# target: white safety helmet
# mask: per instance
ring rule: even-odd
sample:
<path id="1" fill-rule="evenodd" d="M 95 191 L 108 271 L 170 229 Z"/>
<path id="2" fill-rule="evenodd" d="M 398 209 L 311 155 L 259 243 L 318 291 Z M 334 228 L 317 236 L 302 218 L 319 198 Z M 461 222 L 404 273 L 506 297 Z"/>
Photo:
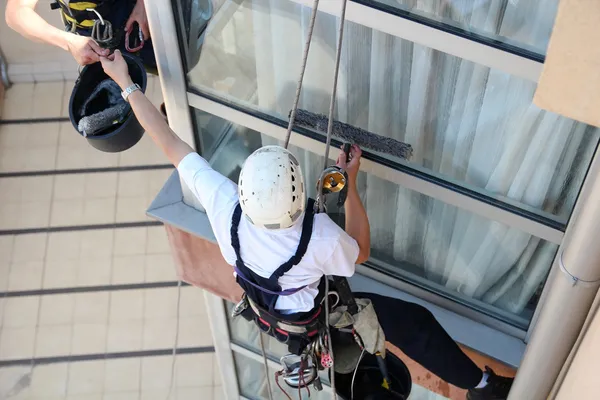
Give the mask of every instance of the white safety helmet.
<path id="1" fill-rule="evenodd" d="M 306 197 L 303 176 L 298 162 L 292 153 L 280 146 L 270 145 L 258 149 L 247 158 L 240 173 L 238 189 L 241 208 L 247 219 L 254 225 L 268 229 L 282 229 L 292 226 L 304 213 L 306 206 Z"/>

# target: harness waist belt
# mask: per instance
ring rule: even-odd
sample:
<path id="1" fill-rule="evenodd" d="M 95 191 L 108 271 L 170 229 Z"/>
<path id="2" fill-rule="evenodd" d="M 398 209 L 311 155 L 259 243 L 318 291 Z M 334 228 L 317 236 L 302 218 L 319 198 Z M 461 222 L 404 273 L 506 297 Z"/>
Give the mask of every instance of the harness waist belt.
<path id="1" fill-rule="evenodd" d="M 273 295 L 280 296 L 287 296 L 292 295 L 304 289 L 307 285 L 297 288 L 293 288 L 280 291 L 272 291 L 258 285 L 253 282 L 246 277 L 237 266 L 234 266 L 234 270 L 239 277 L 249 284 L 263 292 Z"/>
<path id="2" fill-rule="evenodd" d="M 254 312 L 259 318 L 265 316 L 265 314 L 272 318 L 277 320 L 277 328 L 281 329 L 288 332 L 298 334 L 303 334 L 308 333 L 307 325 L 308 327 L 317 319 L 321 312 L 321 308 L 318 309 L 312 317 L 308 320 L 295 323 L 287 322 L 281 320 L 269 314 L 267 311 L 263 310 L 258 306 L 248 297 L 247 299 L 250 306 Z"/>

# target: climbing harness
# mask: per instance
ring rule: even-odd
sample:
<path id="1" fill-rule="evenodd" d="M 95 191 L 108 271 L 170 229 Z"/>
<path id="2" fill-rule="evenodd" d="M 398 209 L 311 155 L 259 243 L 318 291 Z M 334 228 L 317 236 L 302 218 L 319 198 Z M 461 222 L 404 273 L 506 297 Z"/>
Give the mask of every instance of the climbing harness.
<path id="1" fill-rule="evenodd" d="M 110 0 L 96 1 L 83 1 L 61 0 L 55 0 L 50 6 L 52 10 L 61 9 L 61 16 L 66 29 L 74 33 L 78 29 L 92 29 L 99 15 L 106 15 L 115 1 Z"/>
<path id="2" fill-rule="evenodd" d="M 233 310 L 232 317 L 239 315 L 256 324 L 260 331 L 274 337 L 279 341 L 287 345 L 289 351 L 296 355 L 301 355 L 304 350 L 322 331 L 325 324 L 324 314 L 319 306 L 313 313 L 299 313 L 293 318 L 283 315 L 275 309 L 276 302 L 280 296 L 289 296 L 305 288 L 304 286 L 283 291 L 278 282 L 281 277 L 301 261 L 306 252 L 312 234 L 314 218 L 314 200 L 309 199 L 306 213 L 303 221 L 301 237 L 296 253 L 286 262 L 274 271 L 270 277 L 266 278 L 259 276 L 246 266 L 241 256 L 238 229 L 242 214 L 241 205 L 237 205 L 233 213 L 231 229 L 231 244 L 236 254 L 237 258 L 234 269 L 237 275 L 236 279 L 239 285 L 243 288 L 245 293 L 241 301 Z M 324 288 L 324 282 L 320 285 L 320 289 Z"/>
<path id="3" fill-rule="evenodd" d="M 66 30 L 75 34 L 82 30 L 90 33 L 90 36 L 101 48 L 112 49 L 117 48 L 120 38 L 110 21 L 106 20 L 102 15 L 106 15 L 114 1 L 107 0 L 96 2 L 80 1 L 56 0 L 50 5 L 52 10 L 61 9 L 61 17 Z"/>

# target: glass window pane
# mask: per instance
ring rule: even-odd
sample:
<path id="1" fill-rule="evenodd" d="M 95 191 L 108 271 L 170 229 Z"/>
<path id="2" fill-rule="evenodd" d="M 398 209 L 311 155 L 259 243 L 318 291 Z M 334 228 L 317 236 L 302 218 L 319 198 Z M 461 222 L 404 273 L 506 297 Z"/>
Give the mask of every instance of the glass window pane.
<path id="1" fill-rule="evenodd" d="M 557 246 L 526 233 L 410 190 L 370 174 L 361 173 L 359 177 L 359 191 L 367 211 L 371 227 L 371 266 L 406 280 L 524 329 L 528 326 L 538 301 L 540 293 L 557 250 Z M 248 154 L 263 145 L 280 144 L 276 139 L 231 123 L 232 128 L 211 162 L 215 168 L 235 181 L 239 175 L 239 169 Z M 322 156 L 291 146 L 290 150 L 296 155 L 303 169 L 309 196 L 315 197 L 315 188 L 322 164 Z M 328 203 L 328 213 L 339 223 L 344 220 L 341 211 L 336 209 L 335 200 Z M 196 116 L 203 113 L 197 110 Z"/>
<path id="2" fill-rule="evenodd" d="M 198 63 L 205 36 L 205 32 L 209 22 L 213 17 L 213 3 L 218 9 L 223 4 L 225 0 L 177 0 L 172 2 L 175 20 L 179 28 L 179 35 L 180 48 L 182 52 L 182 60 L 184 68 L 189 71 L 191 67 Z"/>
<path id="3" fill-rule="evenodd" d="M 240 317 L 232 319 L 231 314 L 233 307 L 232 303 L 226 302 L 226 307 L 227 311 L 231 341 L 239 345 L 257 353 L 261 353 L 259 331 L 255 324 L 247 321 L 244 318 Z M 269 358 L 278 362 L 281 357 L 289 353 L 287 350 L 287 346 L 281 343 L 272 337 L 266 335 L 264 336 L 265 344 L 265 349 Z"/>
<path id="4" fill-rule="evenodd" d="M 407 163 L 392 156 L 382 155 L 393 163 L 406 165 L 414 169 L 556 221 L 566 225 L 599 139 L 600 130 L 540 109 L 533 105 L 534 83 L 352 23 L 347 23 L 339 84 L 336 119 L 370 131 L 409 143 L 414 147 L 414 157 Z M 286 120 L 293 101 L 310 9 L 290 1 L 270 0 L 244 0 L 240 3 L 225 1 L 209 25 L 199 61 L 188 75 L 191 86 L 229 102 Z M 328 113 L 336 37 L 336 18 L 319 12 L 299 106 L 314 112 Z"/>
<path id="5" fill-rule="evenodd" d="M 541 56 L 545 55 L 557 10 L 558 0 L 434 0 L 425 1 L 405 0 L 365 0 L 361 3 L 404 15 L 408 14 L 418 20 L 424 18 L 431 21 L 432 25 L 445 27 L 454 32 L 458 31 L 468 38 L 475 38 L 481 36 L 501 47 L 514 46 L 537 54 Z"/>

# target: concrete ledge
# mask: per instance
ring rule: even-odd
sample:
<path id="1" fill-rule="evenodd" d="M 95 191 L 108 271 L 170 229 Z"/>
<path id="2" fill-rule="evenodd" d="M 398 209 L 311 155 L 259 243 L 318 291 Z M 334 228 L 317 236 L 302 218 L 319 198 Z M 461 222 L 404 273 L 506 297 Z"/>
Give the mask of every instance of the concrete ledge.
<path id="1" fill-rule="evenodd" d="M 182 189 L 178 173 L 174 171 L 165 184 L 147 211 L 147 215 L 165 223 L 172 254 L 175 260 L 176 271 L 179 279 L 183 281 L 206 290 L 222 298 L 235 302 L 240 301 L 243 291 L 234 278 L 233 267 L 224 260 L 221 253 L 208 218 L 206 214 L 184 203 Z"/>
<path id="2" fill-rule="evenodd" d="M 216 244 L 216 239 L 207 216 L 204 212 L 199 211 L 183 202 L 183 194 L 178 173 L 176 169 L 169 178 L 155 199 L 151 204 L 146 212 L 148 216 L 156 219 L 164 223 L 172 226 L 187 233 L 197 236 Z"/>

